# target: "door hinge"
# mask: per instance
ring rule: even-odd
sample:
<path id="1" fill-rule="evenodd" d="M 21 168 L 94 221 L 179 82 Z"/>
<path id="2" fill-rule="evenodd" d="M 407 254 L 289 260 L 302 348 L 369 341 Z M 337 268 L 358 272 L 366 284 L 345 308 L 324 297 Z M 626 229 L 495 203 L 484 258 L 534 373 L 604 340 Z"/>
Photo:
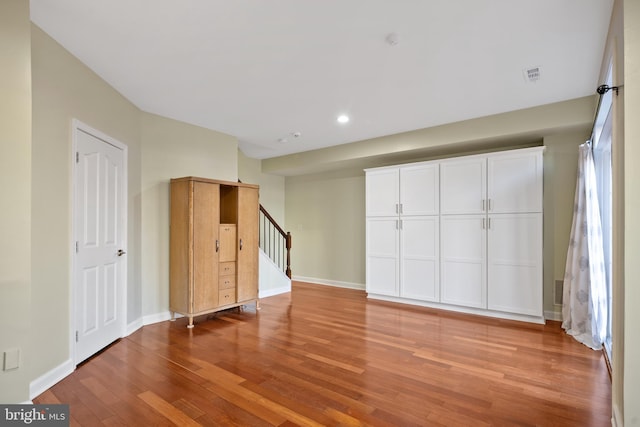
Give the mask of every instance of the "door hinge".
<path id="1" fill-rule="evenodd" d="M 79 340 L 79 333 L 77 330 L 75 333 L 75 339 L 77 343 Z"/>
<path id="2" fill-rule="evenodd" d="M 76 163 L 79 163 L 79 152 L 76 152 Z"/>

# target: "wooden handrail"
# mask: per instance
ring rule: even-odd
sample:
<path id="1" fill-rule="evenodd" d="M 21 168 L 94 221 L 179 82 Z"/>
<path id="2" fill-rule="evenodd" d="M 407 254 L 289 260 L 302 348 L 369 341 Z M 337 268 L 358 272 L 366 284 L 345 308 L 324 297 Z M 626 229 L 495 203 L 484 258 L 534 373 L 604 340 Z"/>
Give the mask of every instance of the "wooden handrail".
<path id="1" fill-rule="evenodd" d="M 260 204 L 260 207 L 259 205 L 260 210 L 265 216 L 274 226 L 280 233 L 285 238 L 287 233 L 277 224 L 277 223 L 264 207 Z"/>
<path id="2" fill-rule="evenodd" d="M 277 230 L 284 242 L 286 251 L 286 265 L 280 267 L 284 267 L 283 269 L 286 275 L 291 279 L 290 256 L 290 252 L 292 244 L 292 237 L 290 232 L 285 232 L 282 228 L 261 204 L 259 207 L 260 211 L 269 222 L 269 223 L 273 229 Z M 275 254 L 268 250 L 264 250 L 270 258 L 275 262 L 279 264 L 276 259 L 274 259 Z M 265 243 L 263 249 L 271 249 L 271 245 Z M 266 233 L 262 234 L 266 237 Z"/>

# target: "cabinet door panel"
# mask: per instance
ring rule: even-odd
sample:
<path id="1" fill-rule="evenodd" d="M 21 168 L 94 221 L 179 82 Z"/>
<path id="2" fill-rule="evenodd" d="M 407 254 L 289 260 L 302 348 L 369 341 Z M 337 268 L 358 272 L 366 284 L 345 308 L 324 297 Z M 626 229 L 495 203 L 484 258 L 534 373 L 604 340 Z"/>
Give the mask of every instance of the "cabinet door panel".
<path id="1" fill-rule="evenodd" d="M 488 187 L 489 213 L 517 213 L 542 212 L 542 181 L 543 177 L 542 156 L 541 151 L 520 153 L 516 152 L 493 155 L 488 158 Z"/>
<path id="2" fill-rule="evenodd" d="M 486 198 L 486 159 L 483 157 L 478 158 L 474 157 L 469 159 L 465 159 L 448 161 L 443 161 L 440 166 L 440 178 L 441 186 L 440 191 L 441 207 L 441 214 L 470 214 L 483 213 L 485 208 L 483 202 Z"/>
<path id="3" fill-rule="evenodd" d="M 507 214 L 503 215 L 491 215 L 488 233 L 488 309 L 528 315 L 542 316 L 542 214 Z"/>
<path id="4" fill-rule="evenodd" d="M 221 224 L 219 227 L 219 262 L 228 262 L 236 260 L 237 229 L 235 224 Z"/>
<path id="5" fill-rule="evenodd" d="M 258 251 L 259 245 L 258 240 L 259 230 L 259 199 L 258 190 L 254 188 L 238 187 L 238 212 L 237 235 L 238 240 L 237 245 L 237 301 L 240 302 L 258 298 Z"/>
<path id="6" fill-rule="evenodd" d="M 371 171 L 367 171 L 366 176 L 366 216 L 389 216 L 396 215 L 399 202 L 399 171 L 397 167 L 392 169 L 387 169 Z"/>
<path id="7" fill-rule="evenodd" d="M 215 243 L 219 236 L 219 185 L 199 182 L 193 182 L 193 285 L 192 312 L 198 312 L 215 308 L 218 304 L 218 254 L 215 248 Z"/>
<path id="8" fill-rule="evenodd" d="M 397 226 L 397 220 L 393 218 L 377 218 L 367 220 L 367 257 L 366 274 L 367 292 L 377 294 L 394 296 L 398 296 L 399 258 L 399 236 Z"/>
<path id="9" fill-rule="evenodd" d="M 404 215 L 437 215 L 439 212 L 439 166 L 436 162 L 435 164 L 421 164 L 413 166 L 408 166 L 400 168 L 400 202 L 401 206 L 400 213 Z"/>
<path id="10" fill-rule="evenodd" d="M 441 216 L 441 301 L 445 303 L 478 308 L 486 308 L 486 231 L 483 226 L 483 216 L 478 215 Z"/>
<path id="11" fill-rule="evenodd" d="M 430 301 L 439 301 L 439 220 L 437 216 L 430 217 L 414 217 L 402 219 L 401 225 L 401 296 L 414 299 Z"/>

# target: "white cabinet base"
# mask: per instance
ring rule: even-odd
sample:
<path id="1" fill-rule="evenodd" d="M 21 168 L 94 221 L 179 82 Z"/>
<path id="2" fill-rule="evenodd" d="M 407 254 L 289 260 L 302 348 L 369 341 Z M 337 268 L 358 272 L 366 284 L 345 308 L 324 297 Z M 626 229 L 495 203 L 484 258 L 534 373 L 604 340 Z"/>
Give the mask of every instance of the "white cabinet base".
<path id="1" fill-rule="evenodd" d="M 539 324 L 545 324 L 545 320 L 544 316 L 531 316 L 484 309 L 452 305 L 441 303 L 435 303 L 426 301 L 382 295 L 369 292 L 366 296 L 370 299 L 405 304 L 461 313 L 476 315 L 487 317 L 518 321 Z"/>

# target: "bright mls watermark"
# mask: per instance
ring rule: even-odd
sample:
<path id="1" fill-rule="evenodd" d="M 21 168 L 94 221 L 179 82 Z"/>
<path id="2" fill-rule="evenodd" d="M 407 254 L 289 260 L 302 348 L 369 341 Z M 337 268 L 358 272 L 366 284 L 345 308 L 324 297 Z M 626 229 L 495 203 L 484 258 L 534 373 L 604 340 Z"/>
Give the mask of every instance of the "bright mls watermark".
<path id="1" fill-rule="evenodd" d="M 0 404 L 0 427 L 9 426 L 38 426 L 67 427 L 70 425 L 69 420 L 69 404 L 34 405 L 24 404 L 25 405 L 15 404 Z"/>

